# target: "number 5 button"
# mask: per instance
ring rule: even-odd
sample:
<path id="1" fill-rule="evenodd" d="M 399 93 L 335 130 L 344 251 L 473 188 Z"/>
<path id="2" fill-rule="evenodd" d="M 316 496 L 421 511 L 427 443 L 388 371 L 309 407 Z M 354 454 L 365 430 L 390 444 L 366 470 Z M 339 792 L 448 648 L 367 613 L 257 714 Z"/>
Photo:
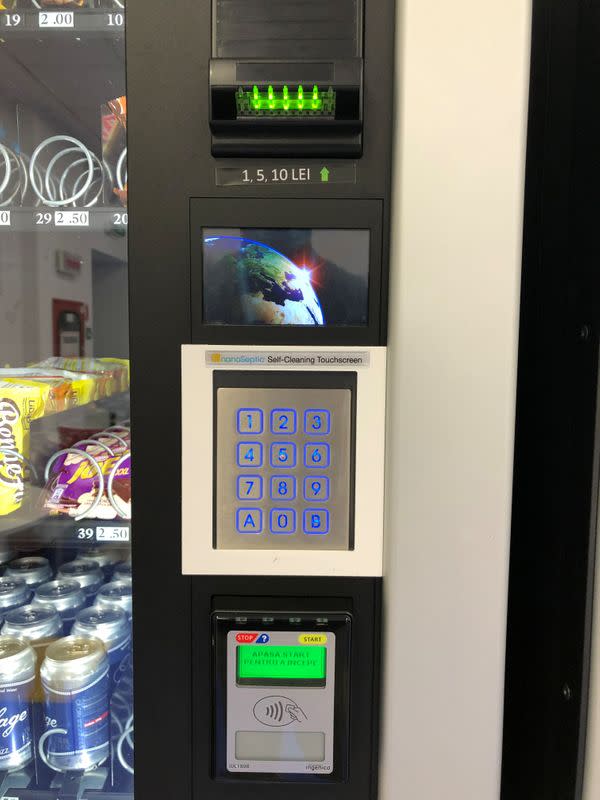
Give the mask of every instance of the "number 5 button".
<path id="1" fill-rule="evenodd" d="M 303 485 L 304 491 L 304 499 L 310 502 L 327 501 L 329 498 L 329 478 L 324 476 L 312 476 L 305 476 Z"/>
<path id="2" fill-rule="evenodd" d="M 296 466 L 296 445 L 292 442 L 271 443 L 270 454 L 270 462 L 272 467 L 277 468 L 290 468 Z"/>
<path id="3" fill-rule="evenodd" d="M 310 443 L 304 445 L 304 465 L 309 468 L 325 468 L 329 466 L 330 462 L 330 446 L 326 443 Z"/>
<path id="4" fill-rule="evenodd" d="M 249 466 L 254 467 L 261 467 L 263 462 L 263 457 L 262 444 L 255 442 L 244 442 L 237 445 L 237 465 L 241 467 L 245 467 Z"/>
<path id="5" fill-rule="evenodd" d="M 304 433 L 308 435 L 328 435 L 330 432 L 330 412 L 323 409 L 307 409 L 304 413 Z"/>

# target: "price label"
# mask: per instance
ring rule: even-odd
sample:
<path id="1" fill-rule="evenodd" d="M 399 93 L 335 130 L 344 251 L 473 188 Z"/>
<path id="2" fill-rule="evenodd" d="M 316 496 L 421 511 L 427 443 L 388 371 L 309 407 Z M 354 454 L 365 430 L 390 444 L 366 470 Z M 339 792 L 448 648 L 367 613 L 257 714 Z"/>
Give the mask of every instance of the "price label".
<path id="1" fill-rule="evenodd" d="M 130 538 L 130 532 L 129 528 L 124 526 L 122 527 L 106 527 L 98 526 L 96 530 L 96 541 L 117 541 L 128 542 Z"/>
<path id="2" fill-rule="evenodd" d="M 11 212 L 6 210 L 0 210 L 0 226 L 11 226 Z"/>
<path id="3" fill-rule="evenodd" d="M 55 211 L 54 216 L 54 223 L 56 226 L 85 227 L 89 226 L 89 211 Z"/>
<path id="4" fill-rule="evenodd" d="M 74 15 L 72 12 L 52 11 L 44 11 L 39 13 L 39 28 L 74 28 Z"/>

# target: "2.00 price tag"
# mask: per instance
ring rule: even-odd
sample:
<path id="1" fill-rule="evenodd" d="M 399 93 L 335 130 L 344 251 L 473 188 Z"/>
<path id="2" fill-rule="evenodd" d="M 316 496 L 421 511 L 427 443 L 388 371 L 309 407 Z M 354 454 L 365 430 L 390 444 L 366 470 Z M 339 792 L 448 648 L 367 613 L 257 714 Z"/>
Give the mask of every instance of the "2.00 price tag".
<path id="1" fill-rule="evenodd" d="M 73 12 L 51 11 L 44 11 L 39 13 L 39 28 L 74 28 L 74 16 Z"/>

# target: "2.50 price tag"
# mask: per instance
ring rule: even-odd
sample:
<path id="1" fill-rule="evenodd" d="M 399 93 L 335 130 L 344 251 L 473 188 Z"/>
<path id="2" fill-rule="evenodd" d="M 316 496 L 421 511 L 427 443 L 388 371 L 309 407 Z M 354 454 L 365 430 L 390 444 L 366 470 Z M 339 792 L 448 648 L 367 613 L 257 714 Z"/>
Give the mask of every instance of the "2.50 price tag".
<path id="1" fill-rule="evenodd" d="M 54 211 L 54 222 L 55 226 L 85 227 L 89 226 L 89 211 Z"/>

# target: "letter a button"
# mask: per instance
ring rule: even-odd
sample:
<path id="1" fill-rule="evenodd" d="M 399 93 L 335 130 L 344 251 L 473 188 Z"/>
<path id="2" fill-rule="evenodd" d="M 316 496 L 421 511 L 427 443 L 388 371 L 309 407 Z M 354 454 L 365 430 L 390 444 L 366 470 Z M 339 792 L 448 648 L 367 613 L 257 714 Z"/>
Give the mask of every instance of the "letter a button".
<path id="1" fill-rule="evenodd" d="M 262 515 L 261 509 L 257 508 L 239 508 L 236 513 L 236 526 L 238 533 L 245 534 L 260 534 L 263 528 Z"/>

